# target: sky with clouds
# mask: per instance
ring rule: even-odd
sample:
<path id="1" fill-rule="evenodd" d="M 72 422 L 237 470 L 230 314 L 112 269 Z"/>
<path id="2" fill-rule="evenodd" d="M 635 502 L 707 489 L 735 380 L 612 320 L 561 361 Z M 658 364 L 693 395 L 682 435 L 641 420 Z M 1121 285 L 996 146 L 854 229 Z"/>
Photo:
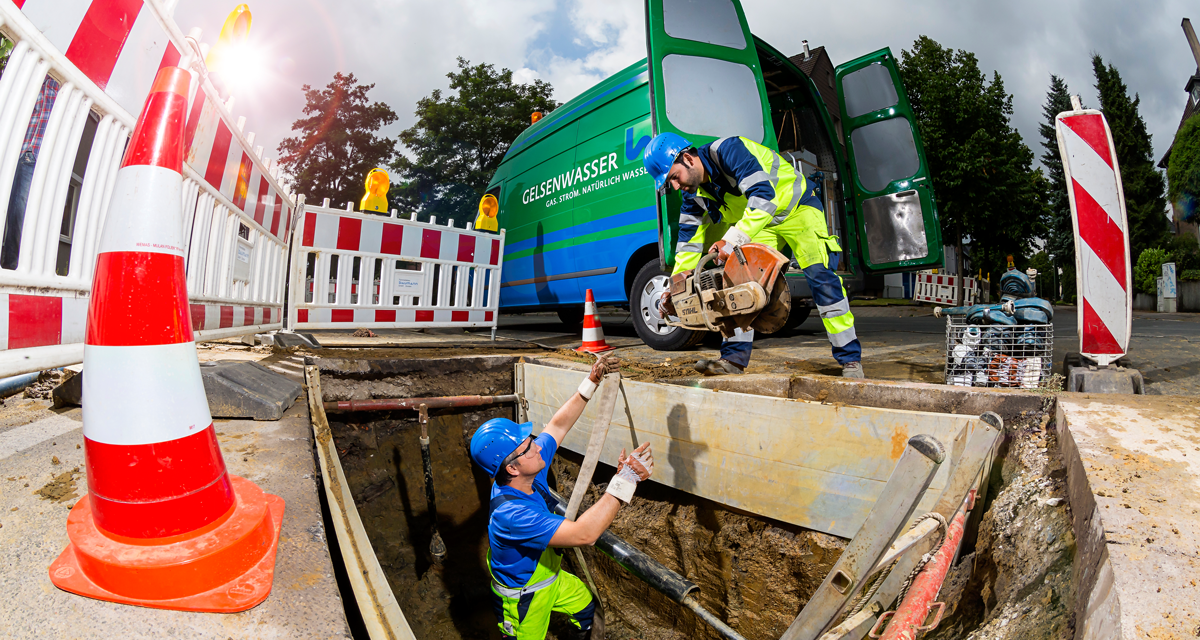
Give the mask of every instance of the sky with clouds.
<path id="1" fill-rule="evenodd" d="M 253 14 L 252 39 L 258 58 L 247 66 L 251 86 L 238 92 L 233 114 L 247 116 L 247 126 L 271 158 L 304 106 L 301 85 L 325 86 L 337 71 L 354 73 L 360 82 L 376 84 L 369 97 L 390 104 L 399 120 L 384 131 L 391 136 L 412 125 L 417 100 L 449 85 L 445 74 L 457 68 L 457 57 L 511 69 L 518 80 L 544 79 L 552 84 L 559 102 L 567 101 L 600 80 L 645 56 L 643 0 L 248 0 Z M 1180 0 L 1012 0 L 993 2 L 954 0 L 799 3 L 774 0 L 742 0 L 751 31 L 789 56 L 801 51 L 806 38 L 812 47 L 825 45 L 835 65 L 887 46 L 898 55 L 923 34 L 948 47 L 974 52 L 984 72 L 998 71 L 1014 101 L 1014 124 L 1038 156 L 1042 153 L 1037 127 L 1051 72 L 1062 76 L 1088 107 L 1097 106 L 1090 56 L 1095 52 L 1117 67 L 1130 90 L 1141 95 L 1141 112 L 1152 134 L 1156 160 L 1168 149 L 1187 99 L 1182 87 L 1197 68 L 1180 25 L 1182 17 L 1200 18 L 1195 6 Z M 174 17 L 184 32 L 199 26 L 203 41 L 212 41 L 225 17 L 209 0 L 179 0 Z"/>

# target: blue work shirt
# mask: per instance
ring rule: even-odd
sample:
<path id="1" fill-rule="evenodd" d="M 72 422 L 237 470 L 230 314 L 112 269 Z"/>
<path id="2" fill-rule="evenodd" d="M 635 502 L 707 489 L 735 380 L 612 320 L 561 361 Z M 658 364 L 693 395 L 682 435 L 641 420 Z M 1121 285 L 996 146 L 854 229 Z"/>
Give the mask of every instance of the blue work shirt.
<path id="1" fill-rule="evenodd" d="M 488 536 L 491 553 L 491 569 L 494 576 L 504 585 L 513 588 L 519 588 L 525 585 L 532 576 L 540 557 L 549 545 L 550 540 L 565 518 L 551 512 L 535 487 L 539 486 L 548 493 L 547 475 L 558 444 L 553 437 L 543 432 L 536 437 L 535 441 L 541 448 L 541 455 L 547 466 L 534 478 L 535 494 L 529 495 L 511 487 L 493 484 L 490 499 L 503 494 L 521 498 L 502 503 L 492 513 L 489 521 Z"/>

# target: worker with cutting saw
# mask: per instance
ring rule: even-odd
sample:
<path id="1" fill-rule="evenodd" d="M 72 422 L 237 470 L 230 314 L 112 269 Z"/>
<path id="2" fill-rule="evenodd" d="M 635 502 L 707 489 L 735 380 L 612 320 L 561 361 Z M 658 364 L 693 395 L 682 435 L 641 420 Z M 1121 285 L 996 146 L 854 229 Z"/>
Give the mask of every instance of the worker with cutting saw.
<path id="1" fill-rule="evenodd" d="M 754 241 L 780 251 L 788 245 L 807 280 L 832 347 L 833 356 L 843 367 L 842 376 L 862 379 L 861 346 L 857 338 L 847 296 L 840 277 L 829 267 L 828 251 L 841 251 L 836 239 L 828 233 L 821 201 L 813 193 L 813 186 L 777 153 L 744 137 L 726 137 L 696 148 L 681 136 L 670 132 L 656 135 L 645 149 L 643 162 L 660 195 L 676 189 L 683 192 L 673 274 L 695 269 L 703 252 L 718 253 L 718 262 L 723 263 L 737 246 Z M 754 331 L 737 329 L 734 335 L 722 342 L 720 360 L 700 360 L 695 368 L 707 376 L 742 372 L 750 361 Z M 658 303 L 660 314 L 676 315 L 667 290 Z"/>
<path id="2" fill-rule="evenodd" d="M 617 359 L 600 357 L 574 395 L 559 409 L 538 436 L 532 436 L 532 422 L 520 424 L 500 417 L 487 421 L 473 434 L 470 445 L 471 458 L 495 480 L 490 493 L 488 536 L 489 544 L 488 563 L 492 581 L 492 603 L 504 639 L 545 640 L 551 611 L 568 615 L 577 639 L 592 638 L 596 600 L 580 579 L 561 569 L 558 549 L 593 544 L 612 522 L 621 506 L 631 501 L 637 483 L 650 477 L 654 464 L 648 441 L 627 456 L 624 448 L 618 459 L 617 470 L 600 499 L 573 522 L 552 512 L 543 496 L 548 496 L 547 471 L 559 445 L 576 422 L 606 373 L 617 372 Z"/>

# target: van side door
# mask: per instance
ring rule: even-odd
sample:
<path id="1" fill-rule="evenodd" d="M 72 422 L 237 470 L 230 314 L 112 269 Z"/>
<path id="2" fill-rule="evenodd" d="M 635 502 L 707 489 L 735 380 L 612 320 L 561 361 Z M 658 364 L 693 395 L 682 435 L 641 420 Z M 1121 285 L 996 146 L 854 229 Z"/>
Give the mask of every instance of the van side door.
<path id="1" fill-rule="evenodd" d="M 653 133 L 676 132 L 698 147 L 717 138 L 735 135 L 742 136 L 772 148 L 777 146 L 759 58 L 739 0 L 646 0 L 648 55 Z M 678 194 L 658 198 L 659 241 L 664 267 L 673 264 L 680 198 Z"/>
<path id="2" fill-rule="evenodd" d="M 863 266 L 868 273 L 908 271 L 942 264 L 942 239 L 928 167 L 916 122 L 891 51 L 886 48 L 838 66 L 834 72 L 851 180 L 845 182 L 855 212 L 848 222 L 854 225 Z"/>

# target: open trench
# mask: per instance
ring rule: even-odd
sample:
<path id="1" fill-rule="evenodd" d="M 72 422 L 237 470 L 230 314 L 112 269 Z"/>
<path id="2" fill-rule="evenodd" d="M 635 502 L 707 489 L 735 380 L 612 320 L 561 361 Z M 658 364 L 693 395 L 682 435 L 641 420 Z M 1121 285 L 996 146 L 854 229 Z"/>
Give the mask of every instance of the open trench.
<path id="1" fill-rule="evenodd" d="M 472 464 L 468 455 L 469 438 L 480 424 L 493 417 L 515 418 L 512 404 L 462 409 L 431 410 L 429 427 L 440 532 L 449 550 L 443 564 L 435 564 L 429 552 L 431 524 L 425 500 L 416 411 L 329 413 L 330 427 L 362 521 L 397 600 L 418 639 L 499 638 L 490 602 L 486 558 L 487 498 L 491 480 Z M 946 615 L 937 629 L 921 636 L 932 638 L 1064 638 L 1073 635 L 1071 570 L 1074 548 L 1065 490 L 1065 476 L 1053 435 L 1053 399 L 1049 396 L 1040 407 L 1005 416 L 1005 437 L 988 482 L 984 502 L 974 510 L 961 553 L 938 599 L 947 602 Z M 847 540 L 738 511 L 669 487 L 650 483 L 640 488 L 634 503 L 622 509 L 609 530 L 699 586 L 699 602 L 748 639 L 778 639 L 833 567 Z M 514 393 L 513 355 L 376 361 L 320 359 L 324 400 Z M 635 578 L 598 550 L 589 547 L 584 554 L 601 596 L 610 639 L 719 638 L 717 634 L 693 614 Z M 570 495 L 582 456 L 561 449 L 552 468 L 551 482 L 562 495 Z M 584 509 L 599 496 L 614 469 L 601 462 L 584 502 Z M 565 554 L 564 567 L 579 575 L 572 554 Z M 551 626 L 551 638 L 566 629 L 558 619 Z"/>

